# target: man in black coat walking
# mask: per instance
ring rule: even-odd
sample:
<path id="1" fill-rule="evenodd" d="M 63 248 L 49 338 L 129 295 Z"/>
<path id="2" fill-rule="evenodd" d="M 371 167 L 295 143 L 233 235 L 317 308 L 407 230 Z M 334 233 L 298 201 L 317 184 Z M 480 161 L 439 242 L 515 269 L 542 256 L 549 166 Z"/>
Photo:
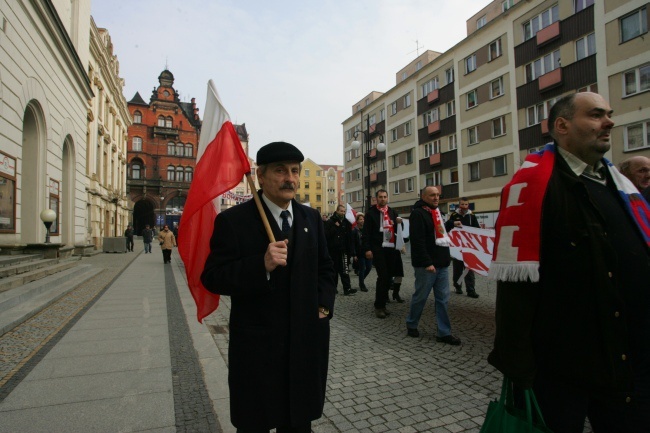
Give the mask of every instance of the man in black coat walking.
<path id="1" fill-rule="evenodd" d="M 231 297 L 229 356 L 229 379 L 231 420 L 238 433 L 262 433 L 277 427 L 277 433 L 310 433 L 312 421 L 321 417 L 324 405 L 329 353 L 330 319 L 333 314 L 335 293 L 334 270 L 327 248 L 322 218 L 316 210 L 299 204 L 294 199 L 304 156 L 291 143 L 275 142 L 262 147 L 257 154 L 257 176 L 262 189 L 259 193 L 265 214 L 277 241 L 270 243 L 261 217 L 253 200 L 228 209 L 216 217 L 211 242 L 211 251 L 201 277 L 203 285 L 212 292 Z"/>
<path id="2" fill-rule="evenodd" d="M 350 223 L 345 217 L 346 207 L 340 204 L 336 211 L 325 224 L 325 232 L 329 254 L 334 263 L 334 267 L 337 273 L 337 280 L 336 284 L 338 284 L 338 276 L 340 276 L 343 287 L 343 293 L 347 296 L 354 295 L 358 290 L 352 289 L 349 274 L 349 261 L 352 256 L 353 250 L 351 232 L 352 228 Z"/>

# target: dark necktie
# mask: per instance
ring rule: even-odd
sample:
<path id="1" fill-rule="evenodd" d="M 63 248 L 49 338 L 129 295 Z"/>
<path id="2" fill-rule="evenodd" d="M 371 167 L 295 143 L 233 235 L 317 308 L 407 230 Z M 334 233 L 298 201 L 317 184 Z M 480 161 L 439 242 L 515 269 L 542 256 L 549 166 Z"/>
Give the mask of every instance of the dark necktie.
<path id="1" fill-rule="evenodd" d="M 282 224 L 282 231 L 285 235 L 289 233 L 291 227 L 288 219 L 291 213 L 287 210 L 285 210 L 281 212 Z"/>

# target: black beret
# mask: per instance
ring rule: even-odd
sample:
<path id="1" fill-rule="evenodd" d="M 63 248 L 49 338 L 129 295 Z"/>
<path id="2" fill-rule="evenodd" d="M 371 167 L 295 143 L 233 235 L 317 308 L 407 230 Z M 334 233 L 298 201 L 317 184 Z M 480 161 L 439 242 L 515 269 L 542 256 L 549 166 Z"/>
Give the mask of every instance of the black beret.
<path id="1" fill-rule="evenodd" d="M 258 165 L 263 165 L 275 162 L 290 161 L 302 162 L 304 159 L 302 152 L 292 144 L 284 142 L 273 142 L 264 146 L 258 150 L 256 161 Z"/>

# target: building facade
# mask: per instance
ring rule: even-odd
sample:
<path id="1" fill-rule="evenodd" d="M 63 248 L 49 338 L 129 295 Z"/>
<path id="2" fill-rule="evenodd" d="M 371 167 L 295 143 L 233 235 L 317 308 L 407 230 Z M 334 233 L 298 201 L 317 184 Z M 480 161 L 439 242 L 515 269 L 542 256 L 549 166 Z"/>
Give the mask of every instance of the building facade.
<path id="1" fill-rule="evenodd" d="M 50 0 L 0 1 L 0 158 L 0 242 L 3 252 L 33 243 L 43 243 L 47 231 L 40 217 L 42 211 L 52 209 L 57 217 L 49 230 L 52 243 L 65 244 L 65 248 L 84 247 L 88 241 L 87 184 L 87 139 L 89 103 L 94 96 L 87 71 L 90 60 L 90 0 L 80 0 L 73 2 Z"/>
<path id="2" fill-rule="evenodd" d="M 645 47 L 649 5 L 639 0 L 574 0 L 566 2 L 547 0 L 528 1 L 496 0 L 467 20 L 468 36 L 445 53 L 426 52 L 396 74 L 396 86 L 383 93 L 373 92 L 352 106 L 352 115 L 343 122 L 343 147 L 345 158 L 346 201 L 358 209 L 363 208 L 365 196 L 381 188 L 388 189 L 391 205 L 406 217 L 422 186 L 435 185 L 442 191 L 441 208 L 446 212 L 455 205 L 460 197 L 466 196 L 487 227 L 493 226 L 501 189 L 509 181 L 528 153 L 538 149 L 551 140 L 546 121 L 549 109 L 557 98 L 576 91 L 597 91 L 609 101 L 614 111 L 616 126 L 612 132 L 612 149 L 607 156 L 616 164 L 633 155 L 650 156 L 650 51 Z M 353 149 L 354 135 L 369 139 L 360 149 Z M 381 140 L 388 146 L 384 153 L 375 149 Z"/>
<path id="3" fill-rule="evenodd" d="M 344 203 L 341 199 L 341 193 L 342 187 L 341 174 L 344 167 L 333 165 L 319 165 L 307 157 L 302 164 L 302 169 L 300 177 L 300 185 L 296 196 L 296 200 L 317 210 L 322 214 L 331 215 L 336 209 L 339 203 Z"/>

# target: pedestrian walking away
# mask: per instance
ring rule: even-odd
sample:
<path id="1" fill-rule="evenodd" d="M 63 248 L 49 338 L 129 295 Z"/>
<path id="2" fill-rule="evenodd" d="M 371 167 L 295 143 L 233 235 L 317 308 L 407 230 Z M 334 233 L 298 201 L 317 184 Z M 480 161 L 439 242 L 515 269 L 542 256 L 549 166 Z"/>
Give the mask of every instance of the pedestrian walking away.
<path id="1" fill-rule="evenodd" d="M 418 325 L 429 294 L 433 290 L 434 294 L 437 328 L 436 341 L 452 345 L 461 345 L 461 340 L 451 334 L 451 326 L 448 311 L 448 303 L 450 294 L 448 272 L 451 259 L 449 250 L 450 240 L 446 233 L 440 212 L 438 208 L 440 196 L 438 189 L 432 186 L 427 186 L 421 191 L 420 198 L 415 204 L 410 216 L 411 261 L 414 269 L 415 279 L 415 290 L 411 300 L 409 313 L 406 321 L 407 335 L 413 337 L 419 337 Z"/>
<path id="2" fill-rule="evenodd" d="M 262 189 L 259 193 L 262 209 L 277 241 L 270 243 L 254 199 L 226 210 L 216 216 L 211 242 L 211 250 L 201 277 L 203 284 L 210 292 L 231 297 L 228 366 L 231 420 L 238 433 L 261 433 L 276 428 L 278 433 L 311 433 L 311 422 L 322 416 L 325 398 L 329 353 L 330 325 L 334 310 L 335 288 L 335 270 L 327 248 L 323 221 L 318 211 L 298 203 L 295 197 L 304 156 L 295 146 L 281 141 L 264 145 L 257 153 L 257 178 Z"/>
<path id="3" fill-rule="evenodd" d="M 154 235 L 153 231 L 148 224 L 147 224 L 142 232 L 142 236 L 144 245 L 144 249 L 145 253 L 151 253 L 151 249 Z"/>
<path id="4" fill-rule="evenodd" d="M 171 256 L 172 248 L 177 246 L 176 241 L 174 234 L 170 229 L 168 225 L 165 225 L 158 235 L 158 239 L 163 255 L 164 264 L 171 263 Z"/>
<path id="5" fill-rule="evenodd" d="M 452 213 L 446 222 L 445 227 L 448 232 L 455 228 L 461 228 L 464 226 L 479 228 L 480 226 L 476 217 L 469 208 L 469 200 L 465 197 L 459 198 L 458 210 Z M 480 296 L 476 293 L 475 286 L 475 276 L 474 272 L 466 268 L 463 260 L 452 258 L 453 277 L 452 277 L 453 285 L 457 294 L 462 294 L 462 283 L 459 282 L 464 272 L 466 272 L 464 279 L 468 298 L 477 298 Z"/>
<path id="6" fill-rule="evenodd" d="M 132 226 L 128 225 L 126 230 L 125 231 L 124 235 L 126 238 L 127 251 L 133 252 L 134 242 L 134 231 Z"/>
<path id="7" fill-rule="evenodd" d="M 582 433 L 587 416 L 594 432 L 648 432 L 650 424 L 650 297 L 647 290 L 650 277 L 650 209 L 634 185 L 603 157 L 610 148 L 614 124 L 610 104 L 600 94 L 584 92 L 561 97 L 551 109 L 548 118 L 549 132 L 554 141 L 541 151 L 528 155 L 525 162 L 502 192 L 493 259 L 488 276 L 497 280 L 496 335 L 488 361 L 513 382 L 518 390 L 532 388 L 548 428 L 555 432 Z"/>

